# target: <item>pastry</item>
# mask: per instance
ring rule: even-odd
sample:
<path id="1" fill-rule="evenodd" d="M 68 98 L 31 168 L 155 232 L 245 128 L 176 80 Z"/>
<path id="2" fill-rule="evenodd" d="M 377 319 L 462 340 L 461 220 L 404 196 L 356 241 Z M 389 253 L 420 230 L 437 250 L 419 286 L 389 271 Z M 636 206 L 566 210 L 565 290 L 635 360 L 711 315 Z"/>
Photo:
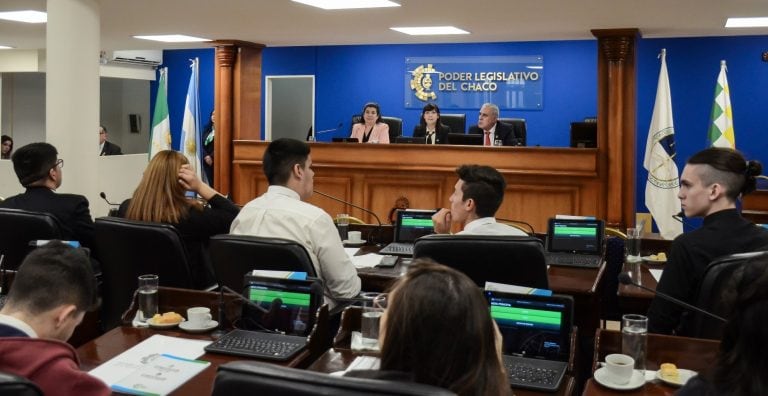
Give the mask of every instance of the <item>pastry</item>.
<path id="1" fill-rule="evenodd" d="M 675 364 L 669 363 L 664 363 L 660 365 L 660 374 L 661 378 L 667 381 L 678 383 L 680 382 L 679 372 Z"/>
<path id="2" fill-rule="evenodd" d="M 152 319 L 153 323 L 158 324 L 176 324 L 180 323 L 184 318 L 179 314 L 171 311 L 172 312 L 168 312 L 161 314 L 155 314 Z"/>

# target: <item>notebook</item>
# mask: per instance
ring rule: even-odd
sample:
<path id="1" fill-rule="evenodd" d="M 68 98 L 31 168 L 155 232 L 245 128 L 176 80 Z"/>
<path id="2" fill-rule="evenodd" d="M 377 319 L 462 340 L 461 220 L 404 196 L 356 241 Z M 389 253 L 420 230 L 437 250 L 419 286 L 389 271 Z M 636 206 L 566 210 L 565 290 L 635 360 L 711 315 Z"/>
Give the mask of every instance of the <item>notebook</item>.
<path id="1" fill-rule="evenodd" d="M 564 219 L 554 218 L 549 220 L 545 256 L 547 265 L 554 265 L 591 268 L 598 268 L 602 262 L 604 234 L 604 224 L 602 220 L 592 219 Z"/>
<path id="2" fill-rule="evenodd" d="M 422 236 L 434 233 L 434 227 L 432 217 L 436 212 L 435 210 L 398 210 L 395 226 L 395 236 L 394 241 L 379 251 L 379 254 L 386 254 L 404 256 L 413 256 L 413 245 L 415 240 Z"/>
<path id="3" fill-rule="evenodd" d="M 490 308 L 492 318 L 496 321 L 503 339 L 502 347 L 504 363 L 511 386 L 550 392 L 558 390 L 567 369 L 571 347 L 570 339 L 573 325 L 573 299 L 569 296 L 557 295 L 545 296 L 505 293 L 497 291 L 484 291 Z"/>

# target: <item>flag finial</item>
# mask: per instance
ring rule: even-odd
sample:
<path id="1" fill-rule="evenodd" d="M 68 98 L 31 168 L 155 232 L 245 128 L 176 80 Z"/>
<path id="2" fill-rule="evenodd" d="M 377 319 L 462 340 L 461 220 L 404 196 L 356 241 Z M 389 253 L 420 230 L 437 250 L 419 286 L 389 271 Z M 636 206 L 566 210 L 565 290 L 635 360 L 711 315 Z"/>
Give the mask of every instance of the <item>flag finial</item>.
<path id="1" fill-rule="evenodd" d="M 720 61 L 721 66 L 726 66 L 726 60 L 721 60 L 721 63 Z"/>

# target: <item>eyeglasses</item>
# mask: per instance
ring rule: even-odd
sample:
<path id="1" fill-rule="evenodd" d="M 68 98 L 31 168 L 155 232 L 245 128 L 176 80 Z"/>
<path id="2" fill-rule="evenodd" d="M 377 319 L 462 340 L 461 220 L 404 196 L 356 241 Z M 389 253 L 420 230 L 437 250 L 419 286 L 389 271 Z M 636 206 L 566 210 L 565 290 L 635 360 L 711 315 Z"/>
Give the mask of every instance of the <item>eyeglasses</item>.
<path id="1" fill-rule="evenodd" d="M 54 167 L 56 167 L 63 168 L 64 160 L 62 159 L 58 159 L 55 164 Z"/>

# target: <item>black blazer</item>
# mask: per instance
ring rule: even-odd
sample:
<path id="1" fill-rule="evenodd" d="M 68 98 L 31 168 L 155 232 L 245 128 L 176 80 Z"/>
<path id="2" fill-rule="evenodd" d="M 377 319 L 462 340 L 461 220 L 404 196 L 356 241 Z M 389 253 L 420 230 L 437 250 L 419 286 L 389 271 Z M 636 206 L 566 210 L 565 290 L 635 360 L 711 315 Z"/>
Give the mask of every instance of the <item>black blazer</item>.
<path id="1" fill-rule="evenodd" d="M 502 140 L 502 146 L 515 146 L 523 140 L 523 136 L 515 131 L 514 132 L 512 127 L 498 120 L 495 127 L 495 133 L 497 138 Z M 485 132 L 476 125 L 470 127 L 468 134 L 482 134 Z"/>
<path id="2" fill-rule="evenodd" d="M 450 127 L 444 124 L 440 124 L 436 129 L 435 144 L 447 144 L 447 136 L 451 131 Z M 426 140 L 426 127 L 420 124 L 414 127 L 413 133 L 413 137 L 424 137 Z"/>
<path id="3" fill-rule="evenodd" d="M 121 155 L 122 155 L 121 149 L 119 146 L 108 141 L 105 141 L 102 150 L 100 154 L 100 156 Z"/>
<path id="4" fill-rule="evenodd" d="M 232 222 L 239 212 L 240 208 L 223 196 L 217 194 L 209 201 L 210 207 L 204 207 L 202 211 L 190 210 L 187 216 L 181 219 L 180 223 L 172 224 L 179 232 L 183 240 L 189 261 L 190 267 L 196 286 L 200 288 L 205 288 L 215 283 L 212 267 L 207 251 L 208 241 L 211 236 L 219 234 L 228 234 Z M 131 200 L 127 199 L 121 204 L 117 216 L 124 218 Z"/>
<path id="5" fill-rule="evenodd" d="M 57 218 L 61 226 L 62 237 L 68 240 L 78 240 L 83 246 L 91 247 L 94 229 L 93 222 L 89 210 L 89 202 L 84 196 L 73 194 L 58 194 L 46 187 L 29 187 L 25 193 L 11 197 L 0 203 L 0 207 L 48 213 Z"/>

